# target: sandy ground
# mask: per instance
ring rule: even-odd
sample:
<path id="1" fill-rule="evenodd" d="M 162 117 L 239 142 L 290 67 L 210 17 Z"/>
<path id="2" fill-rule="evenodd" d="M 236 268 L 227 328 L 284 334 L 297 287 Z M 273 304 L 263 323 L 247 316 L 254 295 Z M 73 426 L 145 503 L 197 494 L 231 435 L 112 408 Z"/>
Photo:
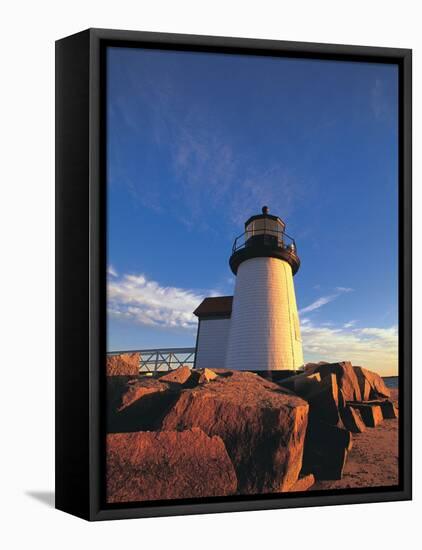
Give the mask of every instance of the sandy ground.
<path id="1" fill-rule="evenodd" d="M 345 467 L 342 480 L 317 482 L 311 490 L 352 488 L 361 487 L 389 486 L 398 484 L 398 419 L 386 420 L 375 428 L 367 428 L 367 431 L 361 434 L 353 434 L 353 446 L 349 454 Z M 392 390 L 392 399 L 397 401 L 397 390 Z"/>

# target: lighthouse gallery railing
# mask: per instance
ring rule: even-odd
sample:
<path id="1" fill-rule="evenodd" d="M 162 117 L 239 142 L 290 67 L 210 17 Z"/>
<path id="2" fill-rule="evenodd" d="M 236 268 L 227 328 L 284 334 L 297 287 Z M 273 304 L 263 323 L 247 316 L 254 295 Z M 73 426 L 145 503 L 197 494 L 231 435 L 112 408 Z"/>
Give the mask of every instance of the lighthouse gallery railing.
<path id="1" fill-rule="evenodd" d="M 260 244 L 262 244 L 264 239 L 265 246 L 276 248 L 290 248 L 293 252 L 297 252 L 296 241 L 285 232 L 267 228 L 260 228 L 246 231 L 237 237 L 233 243 L 232 252 L 233 253 L 254 243 L 254 238 L 257 237 L 260 239 Z"/>

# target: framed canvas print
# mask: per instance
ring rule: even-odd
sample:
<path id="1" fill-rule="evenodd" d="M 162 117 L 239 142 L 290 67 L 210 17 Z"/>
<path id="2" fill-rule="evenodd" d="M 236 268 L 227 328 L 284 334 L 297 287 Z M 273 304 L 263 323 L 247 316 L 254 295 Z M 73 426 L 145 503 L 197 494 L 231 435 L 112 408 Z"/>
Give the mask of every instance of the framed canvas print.
<path id="1" fill-rule="evenodd" d="M 91 29 L 56 42 L 56 290 L 56 508 L 92 520 L 399 500 L 411 499 L 411 50 Z"/>

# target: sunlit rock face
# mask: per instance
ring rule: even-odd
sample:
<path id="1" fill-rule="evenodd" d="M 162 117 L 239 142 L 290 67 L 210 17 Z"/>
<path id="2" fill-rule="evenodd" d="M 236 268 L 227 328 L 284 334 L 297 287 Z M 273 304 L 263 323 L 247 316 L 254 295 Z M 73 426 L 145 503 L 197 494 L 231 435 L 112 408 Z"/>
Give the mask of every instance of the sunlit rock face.
<path id="1" fill-rule="evenodd" d="M 183 431 L 140 432 L 108 434 L 107 439 L 107 499 L 109 503 L 119 502 L 146 501 L 231 495 L 236 492 L 237 482 L 235 471 L 222 440 L 219 436 L 208 437 L 199 427 Z"/>
<path id="2" fill-rule="evenodd" d="M 344 482 L 342 486 L 370 487 L 371 477 L 376 470 L 376 483 L 388 486 L 397 482 L 397 469 L 392 462 L 386 475 L 377 470 L 379 453 L 397 453 L 397 418 L 399 413 L 396 392 L 393 400 L 384 395 L 391 392 L 376 373 L 345 361 L 331 364 L 324 362 L 307 365 L 302 373 L 270 381 L 266 372 L 255 373 L 221 368 L 189 370 L 185 365 L 168 373 L 158 373 L 153 377 L 122 375 L 107 377 L 107 485 L 109 502 L 124 502 L 162 499 L 307 491 L 311 487 L 321 488 L 321 483 Z M 363 464 L 370 478 L 355 475 L 355 469 Z M 387 425 L 382 433 L 384 419 Z"/>
<path id="3" fill-rule="evenodd" d="M 308 416 L 308 404 L 297 396 L 275 384 L 253 373 L 227 371 L 218 374 L 216 379 L 191 389 L 183 390 L 178 400 L 171 408 L 162 423 L 162 430 L 183 430 L 198 427 L 210 436 L 219 436 L 223 440 L 236 471 L 239 494 L 250 494 L 288 491 L 297 482 L 302 466 L 302 459 Z"/>
<path id="4" fill-rule="evenodd" d="M 140 355 L 138 352 L 126 353 L 107 356 L 106 371 L 107 376 L 129 376 L 133 375 L 135 376 L 139 374 Z"/>

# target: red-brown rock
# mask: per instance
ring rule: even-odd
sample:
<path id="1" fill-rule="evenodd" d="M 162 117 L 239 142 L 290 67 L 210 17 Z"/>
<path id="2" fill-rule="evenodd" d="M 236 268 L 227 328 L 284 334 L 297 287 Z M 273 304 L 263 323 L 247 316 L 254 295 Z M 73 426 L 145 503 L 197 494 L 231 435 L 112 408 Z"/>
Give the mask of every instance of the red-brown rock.
<path id="1" fill-rule="evenodd" d="M 191 375 L 191 370 L 188 366 L 184 365 L 160 377 L 160 381 L 163 382 L 174 383 L 182 385 L 186 383 L 189 379 Z"/>
<path id="2" fill-rule="evenodd" d="M 168 385 L 154 378 L 142 378 L 135 380 L 129 381 L 126 387 L 126 391 L 122 394 L 120 407 L 119 405 L 118 410 L 119 412 L 131 405 L 139 399 L 147 395 L 151 395 L 158 392 L 162 392 L 168 390 Z"/>
<path id="3" fill-rule="evenodd" d="M 358 409 L 353 408 L 349 406 L 345 406 L 341 411 L 341 419 L 344 427 L 348 430 L 354 433 L 361 433 L 365 431 L 366 427 L 361 415 Z"/>
<path id="4" fill-rule="evenodd" d="M 318 372 L 321 376 L 323 378 L 332 374 L 336 375 L 338 386 L 342 391 L 346 401 L 361 401 L 361 392 L 357 376 L 350 362 L 346 361 L 345 362 L 333 363 L 326 363 L 310 366 L 306 371 L 309 375 Z"/>
<path id="5" fill-rule="evenodd" d="M 374 372 L 359 366 L 352 367 L 353 368 L 358 378 L 359 382 L 362 388 L 363 380 L 365 380 L 369 383 L 370 387 L 370 393 L 367 399 L 362 400 L 375 399 L 382 397 L 388 398 L 392 395 L 389 389 L 385 384 L 382 378 L 378 374 Z"/>
<path id="6" fill-rule="evenodd" d="M 116 411 L 121 407 L 123 395 L 126 393 L 129 386 L 132 382 L 136 382 L 139 378 L 137 374 L 136 376 L 110 376 L 106 378 L 106 396 L 107 410 L 111 412 Z"/>
<path id="7" fill-rule="evenodd" d="M 121 376 L 138 375 L 140 366 L 140 355 L 137 351 L 133 353 L 127 353 L 116 355 L 107 356 L 106 367 L 106 372 L 107 376 Z"/>
<path id="8" fill-rule="evenodd" d="M 107 484 L 107 499 L 108 503 L 147 501 L 224 496 L 234 494 L 237 487 L 236 475 L 222 439 L 216 436 L 210 438 L 200 429 L 195 428 L 180 432 L 144 432 L 109 434 L 107 438 L 107 464 L 106 468 Z"/>
<path id="9" fill-rule="evenodd" d="M 354 402 L 349 404 L 351 407 L 357 409 L 360 413 L 364 422 L 367 427 L 375 427 L 383 421 L 383 416 L 381 408 L 379 404 L 375 403 L 358 403 Z"/>
<path id="10" fill-rule="evenodd" d="M 384 400 L 379 403 L 381 408 L 382 414 L 384 419 L 394 419 L 398 418 L 398 410 L 394 403 L 395 402 L 393 402 L 389 400 Z"/>
<path id="11" fill-rule="evenodd" d="M 339 391 L 336 376 L 332 373 L 331 375 L 323 377 L 321 381 L 307 394 L 306 399 L 310 406 L 310 417 L 315 418 L 326 423 L 333 425 L 337 425 L 340 421 L 339 406 Z"/>
<path id="12" fill-rule="evenodd" d="M 319 373 L 311 374 L 304 373 L 292 376 L 279 381 L 278 384 L 289 389 L 300 396 L 304 397 L 317 387 L 321 381 L 321 376 Z"/>
<path id="13" fill-rule="evenodd" d="M 193 389 L 183 390 L 179 399 L 163 420 L 163 430 L 182 430 L 198 426 L 211 436 L 218 435 L 223 439 L 230 457 L 235 467 L 238 480 L 238 493 L 243 494 L 251 494 L 288 491 L 298 479 L 302 464 L 303 447 L 308 415 L 308 404 L 298 397 L 286 392 L 279 386 L 252 373 L 233 371 L 231 375 L 220 376 L 210 384 L 202 384 Z"/>
<path id="14" fill-rule="evenodd" d="M 106 417 L 108 433 L 154 430 L 158 429 L 164 416 L 177 399 L 180 392 L 176 384 L 171 386 L 156 379 L 143 377 L 112 376 L 107 378 L 107 412 Z"/>
<path id="15" fill-rule="evenodd" d="M 324 361 L 319 361 L 321 362 L 314 363 L 310 362 L 306 364 L 305 363 L 304 370 L 306 372 L 312 371 L 315 367 L 322 365 L 330 364 L 328 362 Z"/>
<path id="16" fill-rule="evenodd" d="M 218 376 L 216 373 L 211 370 L 207 368 L 205 368 L 200 371 L 199 376 L 198 383 L 200 384 L 209 382 L 216 379 Z"/>
<path id="17" fill-rule="evenodd" d="M 326 375 L 322 379 L 320 372 L 312 374 L 306 373 L 290 377 L 279 382 L 280 386 L 285 386 L 299 396 L 308 402 L 310 406 L 309 416 L 332 425 L 339 425 L 340 419 L 339 408 L 343 407 L 343 401 L 339 402 L 339 391 L 335 374 Z"/>
<path id="18" fill-rule="evenodd" d="M 298 481 L 293 485 L 289 491 L 290 492 L 300 492 L 307 491 L 315 482 L 315 478 L 313 474 L 308 474 L 303 476 L 299 477 Z"/>
<path id="19" fill-rule="evenodd" d="M 309 424 L 306 436 L 302 475 L 313 473 L 317 480 L 330 480 L 341 479 L 346 461 L 347 455 L 352 446 L 352 437 L 350 432 L 344 429 L 316 420 L 312 420 Z"/>
<path id="20" fill-rule="evenodd" d="M 380 399 L 376 400 L 372 400 L 368 402 L 361 404 L 373 407 L 379 406 L 381 410 L 383 419 L 394 419 L 398 418 L 398 410 L 395 403 L 388 399 Z"/>
<path id="21" fill-rule="evenodd" d="M 371 387 L 369 381 L 364 374 L 362 368 L 360 367 L 356 367 L 354 366 L 353 368 L 356 374 L 358 381 L 361 393 L 361 399 L 364 401 L 368 401 L 370 397 Z"/>

